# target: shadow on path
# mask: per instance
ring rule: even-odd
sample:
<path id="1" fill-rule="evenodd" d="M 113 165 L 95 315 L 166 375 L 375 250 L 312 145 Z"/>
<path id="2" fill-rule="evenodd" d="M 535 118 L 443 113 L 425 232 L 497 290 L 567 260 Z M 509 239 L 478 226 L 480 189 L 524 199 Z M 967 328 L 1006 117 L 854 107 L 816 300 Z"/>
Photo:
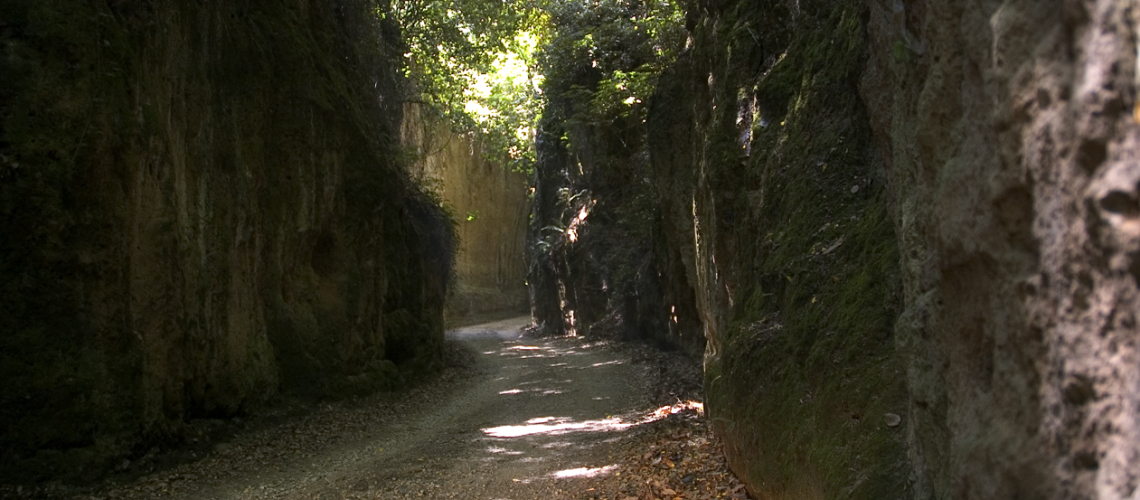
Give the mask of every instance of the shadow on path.
<path id="1" fill-rule="evenodd" d="M 106 492 L 95 498 L 250 499 L 355 499 L 450 498 L 501 500 L 580 498 L 588 478 L 612 473 L 611 453 L 633 428 L 653 419 L 647 388 L 650 378 L 647 365 L 632 363 L 619 349 L 578 338 L 529 339 L 520 336 L 530 319 L 517 318 L 450 330 L 446 337 L 475 352 L 476 367 L 441 389 L 412 394 L 419 401 L 394 409 L 379 398 L 367 399 L 363 405 L 331 407 L 302 419 L 238 439 L 205 459 L 156 474 Z"/>

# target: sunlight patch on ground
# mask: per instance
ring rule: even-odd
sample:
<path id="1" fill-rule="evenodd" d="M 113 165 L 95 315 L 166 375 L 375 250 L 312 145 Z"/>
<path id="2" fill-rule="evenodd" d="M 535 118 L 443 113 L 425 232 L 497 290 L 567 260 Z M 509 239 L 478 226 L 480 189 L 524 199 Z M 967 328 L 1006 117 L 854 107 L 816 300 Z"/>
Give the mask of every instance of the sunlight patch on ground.
<path id="1" fill-rule="evenodd" d="M 499 353 L 500 356 L 516 356 L 520 359 L 542 358 L 553 357 L 559 354 L 557 350 L 545 347 L 530 345 L 517 345 L 503 348 Z"/>
<path id="2" fill-rule="evenodd" d="M 544 396 L 563 394 L 565 391 L 558 389 L 548 389 L 536 388 L 527 390 L 519 389 L 512 389 L 498 392 L 499 395 L 513 395 L 525 393 L 533 393 Z"/>
<path id="3" fill-rule="evenodd" d="M 535 435 L 547 435 L 554 436 L 578 432 L 605 432 L 622 431 L 637 424 L 624 422 L 620 418 L 612 417 L 603 419 L 575 422 L 571 419 L 554 419 L 554 417 L 544 417 L 555 421 L 546 421 L 542 423 L 530 423 L 522 425 L 513 425 L 501 426 L 483 429 L 483 432 L 489 436 L 499 438 L 512 438 Z"/>
<path id="4" fill-rule="evenodd" d="M 671 415 L 679 413 L 686 410 L 691 410 L 696 411 L 698 415 L 704 416 L 704 405 L 700 402 L 690 400 L 688 401 L 680 402 L 674 405 L 668 406 L 663 406 L 650 413 L 641 423 L 647 423 L 663 419 Z"/>
<path id="5" fill-rule="evenodd" d="M 559 479 L 574 478 L 591 478 L 612 473 L 618 467 L 615 465 L 609 465 L 599 468 L 593 468 L 583 467 L 558 471 L 551 474 L 551 476 Z"/>
<path id="6" fill-rule="evenodd" d="M 483 433 L 493 438 L 513 438 L 537 435 L 555 436 L 580 432 L 620 432 L 636 426 L 657 421 L 686 410 L 696 411 L 700 415 L 704 414 L 703 404 L 692 400 L 678 403 L 674 405 L 660 407 L 646 414 L 642 418 L 626 421 L 619 417 L 611 417 L 577 422 L 570 418 L 549 416 L 530 419 L 522 425 L 508 425 L 481 429 Z"/>
<path id="7" fill-rule="evenodd" d="M 522 345 L 517 345 L 505 349 L 508 350 L 543 350 L 543 348 L 538 346 Z"/>

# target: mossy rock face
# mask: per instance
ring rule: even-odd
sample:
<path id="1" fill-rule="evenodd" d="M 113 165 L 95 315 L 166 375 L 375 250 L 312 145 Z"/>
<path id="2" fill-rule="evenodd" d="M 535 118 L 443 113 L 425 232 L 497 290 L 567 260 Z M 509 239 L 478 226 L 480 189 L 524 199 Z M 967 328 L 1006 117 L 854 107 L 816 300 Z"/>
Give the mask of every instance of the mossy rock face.
<path id="1" fill-rule="evenodd" d="M 551 333 L 567 332 L 645 342 L 698 355 L 704 343 L 681 263 L 666 238 L 659 202 L 658 182 L 649 161 L 648 133 L 644 120 L 649 107 L 639 98 L 615 99 L 614 88 L 651 88 L 657 76 L 655 66 L 666 64 L 658 52 L 669 52 L 667 41 L 655 40 L 629 22 L 632 11 L 641 15 L 642 4 L 603 2 L 556 15 L 555 41 L 547 48 L 544 90 L 546 100 L 536 146 L 535 189 L 528 239 L 529 281 L 533 314 L 537 323 Z M 622 73 L 631 80 L 615 85 L 612 79 Z"/>
<path id="2" fill-rule="evenodd" d="M 89 478 L 113 457 L 177 439 L 185 419 L 230 416 L 250 409 L 279 391 L 329 398 L 398 383 L 396 363 L 385 357 L 385 335 L 398 335 L 429 359 L 441 344 L 443 301 L 454 243 L 453 227 L 441 210 L 412 183 L 395 157 L 400 110 L 399 42 L 363 2 L 341 2 L 335 11 L 320 2 L 223 3 L 206 6 L 190 1 L 88 3 L 72 0 L 0 0 L 0 151 L 0 305 L 0 479 Z M 403 332 L 381 324 L 384 311 L 404 309 L 416 327 Z"/>
<path id="3" fill-rule="evenodd" d="M 902 360 L 897 357 L 893 330 L 901 307 L 899 255 L 888 208 L 887 184 L 857 87 L 866 60 L 865 6 L 858 1 L 831 2 L 763 0 L 695 3 L 687 16 L 692 44 L 660 77 L 644 112 L 645 122 L 581 119 L 597 91 L 598 71 L 574 71 L 577 65 L 550 72 L 540 140 L 531 242 L 531 284 L 535 318 L 553 331 L 642 327 L 632 338 L 658 339 L 667 345 L 693 346 L 707 340 L 705 361 L 708 410 L 718 433 L 724 437 L 731 465 L 758 498 L 892 498 L 906 490 L 905 426 L 894 419 L 906 413 L 907 394 Z M 588 210 L 588 223 L 574 225 L 574 216 Z"/>
<path id="4" fill-rule="evenodd" d="M 904 426 L 888 425 L 886 414 L 905 415 L 907 399 L 903 365 L 896 353 L 892 330 L 900 309 L 899 256 L 888 209 L 886 186 L 857 87 L 865 55 L 862 4 L 844 1 L 824 9 L 802 3 L 797 11 L 780 2 L 719 2 L 695 25 L 693 50 L 664 76 L 649 117 L 654 168 L 662 180 L 663 213 L 672 214 L 673 241 L 697 240 L 696 247 L 678 251 L 678 259 L 685 262 L 710 341 L 705 360 L 707 404 L 714 425 L 724 438 L 731 465 L 759 498 L 891 498 L 904 492 L 907 470 Z"/>

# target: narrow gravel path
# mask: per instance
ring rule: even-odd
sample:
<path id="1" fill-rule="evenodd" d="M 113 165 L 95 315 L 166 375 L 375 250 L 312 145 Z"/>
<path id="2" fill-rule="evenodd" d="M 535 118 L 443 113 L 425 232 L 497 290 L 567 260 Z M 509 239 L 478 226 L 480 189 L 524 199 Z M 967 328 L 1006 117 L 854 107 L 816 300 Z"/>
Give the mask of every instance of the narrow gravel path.
<path id="1" fill-rule="evenodd" d="M 595 476 L 613 473 L 608 458 L 651 409 L 647 390 L 651 377 L 649 365 L 634 363 L 621 350 L 575 338 L 525 339 L 519 336 L 529 319 L 519 318 L 450 331 L 447 335 L 476 351 L 475 368 L 464 372 L 462 378 L 410 396 L 421 399 L 396 408 L 379 401 L 328 408 L 243 436 L 215 447 L 208 457 L 105 490 L 88 498 L 253 499 L 363 499 L 450 498 L 504 500 L 582 498 Z"/>

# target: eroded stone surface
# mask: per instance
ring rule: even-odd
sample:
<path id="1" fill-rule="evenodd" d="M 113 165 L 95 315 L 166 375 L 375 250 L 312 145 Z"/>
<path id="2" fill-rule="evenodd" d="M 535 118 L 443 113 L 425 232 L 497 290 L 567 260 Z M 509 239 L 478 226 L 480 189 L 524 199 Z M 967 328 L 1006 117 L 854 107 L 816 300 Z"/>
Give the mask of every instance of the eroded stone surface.
<path id="1" fill-rule="evenodd" d="M 257 405 L 280 390 L 316 396 L 364 392 L 400 382 L 398 367 L 438 368 L 443 337 L 441 311 L 452 245 L 449 223 L 399 168 L 391 141 L 400 116 L 395 54 L 384 51 L 385 31 L 360 2 L 329 7 L 304 0 L 274 9 L 168 0 L 148 4 L 61 2 L 7 2 L 0 36 L 6 55 L 0 73 L 5 74 L 0 151 L 0 204 L 3 210 L 0 364 L 5 382 L 0 394 L 0 476 L 23 481 L 72 475 L 87 479 L 122 461 L 118 454 L 141 453 L 158 441 L 177 441 L 186 419 L 228 417 Z M 348 40 L 372 44 L 366 51 Z"/>
<path id="2" fill-rule="evenodd" d="M 902 246 L 907 306 L 897 331 L 908 345 L 911 455 L 918 498 L 1131 498 L 1136 494 L 1140 448 L 1136 421 L 1140 372 L 1135 350 L 1137 297 L 1136 276 L 1137 127 L 1134 116 L 1136 79 L 1135 4 L 1110 0 L 1095 2 L 873 2 L 869 33 L 874 47 L 862 88 L 895 179 L 896 223 Z M 919 41 L 926 51 L 894 50 L 903 36 Z"/>
<path id="3" fill-rule="evenodd" d="M 526 284 L 525 239 L 530 209 L 527 175 L 487 160 L 484 155 L 483 145 L 475 134 L 456 134 L 448 122 L 432 118 L 417 105 L 405 105 L 405 114 L 401 129 L 401 143 L 418 153 L 412 167 L 413 176 L 438 193 L 456 218 L 459 243 L 455 265 L 455 283 L 447 299 L 446 312 L 449 318 L 505 311 L 521 312 L 527 309 L 528 296 Z"/>

